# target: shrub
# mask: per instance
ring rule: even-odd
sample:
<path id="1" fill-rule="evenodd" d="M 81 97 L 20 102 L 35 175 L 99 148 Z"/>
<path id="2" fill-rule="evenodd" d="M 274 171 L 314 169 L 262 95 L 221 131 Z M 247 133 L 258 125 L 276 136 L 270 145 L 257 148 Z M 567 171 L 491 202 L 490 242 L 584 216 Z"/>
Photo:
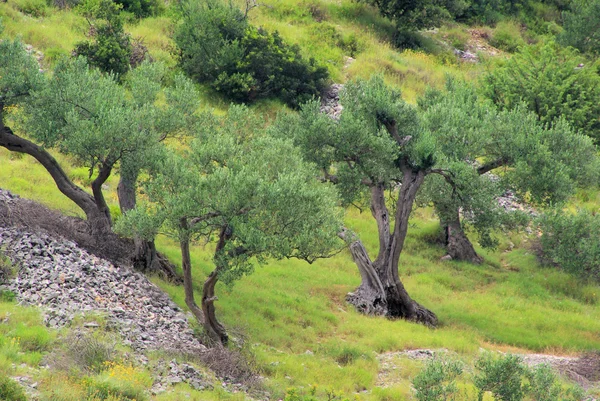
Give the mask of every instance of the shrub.
<path id="1" fill-rule="evenodd" d="M 527 387 L 527 392 L 534 401 L 578 401 L 582 399 L 583 395 L 581 389 L 578 387 L 572 387 L 565 390 L 561 386 L 557 376 L 550 366 L 543 364 L 527 372 L 526 375 L 529 381 L 529 385 Z"/>
<path id="2" fill-rule="evenodd" d="M 64 346 L 56 349 L 52 354 L 48 356 L 48 362 L 53 366 L 60 370 L 68 372 L 74 370 L 78 370 L 87 374 L 98 373 L 105 369 L 108 363 L 114 361 L 117 356 L 117 352 L 114 344 L 95 335 L 83 333 L 74 333 L 65 338 L 62 342 Z"/>
<path id="3" fill-rule="evenodd" d="M 520 28 L 516 23 L 509 21 L 504 21 L 497 24 L 490 40 L 491 45 L 502 50 L 512 53 L 518 50 L 518 48 L 526 44 L 521 35 Z"/>
<path id="4" fill-rule="evenodd" d="M 129 12 L 133 14 L 138 18 L 143 18 L 159 14 L 161 7 L 161 3 L 157 0 L 115 0 L 117 4 L 121 4 L 123 11 Z"/>
<path id="5" fill-rule="evenodd" d="M 13 3 L 18 10 L 23 13 L 31 16 L 37 18 L 43 17 L 47 15 L 48 9 L 47 5 L 45 0 L 15 0 Z"/>
<path id="6" fill-rule="evenodd" d="M 542 234 L 540 241 L 542 257 L 545 262 L 556 264 L 569 273 L 585 278 L 590 278 L 596 280 L 600 280 L 600 217 L 583 210 L 575 214 L 570 214 L 560 211 L 545 214 L 537 221 Z"/>
<path id="7" fill-rule="evenodd" d="M 521 358 L 515 355 L 495 356 L 490 353 L 484 353 L 476 362 L 475 367 L 479 370 L 474 379 L 474 383 L 478 391 L 478 400 L 482 401 L 485 392 L 489 391 L 494 395 L 494 399 L 504 401 L 518 401 L 523 399 L 524 394 L 522 382 L 522 377 L 526 370 Z"/>
<path id="8" fill-rule="evenodd" d="M 116 74 L 122 76 L 129 70 L 132 51 L 132 47 L 129 35 L 124 32 L 123 23 L 120 11 L 121 6 L 116 4 L 111 0 L 88 0 L 80 6 L 80 10 L 86 17 L 94 20 L 90 33 L 92 40 L 78 43 L 75 47 L 74 52 L 75 56 L 83 56 L 87 58 L 88 64 L 97 68 L 104 72 Z"/>
<path id="9" fill-rule="evenodd" d="M 416 392 L 415 396 L 418 401 L 439 401 L 454 400 L 456 395 L 457 389 L 455 380 L 462 372 L 463 368 L 462 363 L 448 359 L 443 359 L 436 357 L 428 362 L 425 367 L 412 381 L 413 386 Z"/>
<path id="10" fill-rule="evenodd" d="M 14 277 L 16 273 L 16 270 L 11 261 L 11 260 L 0 251 L 0 283 L 4 283 L 7 280 Z"/>
<path id="11" fill-rule="evenodd" d="M 565 45 L 572 46 L 583 52 L 588 52 L 594 54 L 600 54 L 600 0 L 574 0 L 571 5 L 571 10 L 563 12 L 564 28 L 562 33 L 558 36 L 558 40 Z"/>
<path id="12" fill-rule="evenodd" d="M 216 91 L 237 102 L 250 102 L 258 98 L 271 97 L 279 98 L 293 108 L 319 94 L 325 87 L 328 76 L 327 69 L 317 65 L 314 59 L 306 60 L 301 56 L 299 46 L 286 44 L 277 33 L 270 33 L 262 29 L 251 26 L 242 12 L 232 5 L 226 5 L 214 0 L 208 0 L 204 2 L 187 2 L 183 4 L 183 20 L 175 35 L 175 41 L 180 50 L 180 66 L 192 78 L 201 83 L 206 83 Z"/>
<path id="13" fill-rule="evenodd" d="M 486 94 L 500 109 L 512 109 L 524 102 L 528 109 L 536 113 L 542 123 L 551 124 L 563 117 L 575 128 L 596 140 L 600 139 L 600 77 L 592 66 L 582 65 L 583 60 L 571 50 L 562 48 L 555 43 L 527 47 L 484 77 Z"/>
<path id="14" fill-rule="evenodd" d="M 23 390 L 15 381 L 6 376 L 0 375 L 0 400 L 7 401 L 28 401 Z"/>

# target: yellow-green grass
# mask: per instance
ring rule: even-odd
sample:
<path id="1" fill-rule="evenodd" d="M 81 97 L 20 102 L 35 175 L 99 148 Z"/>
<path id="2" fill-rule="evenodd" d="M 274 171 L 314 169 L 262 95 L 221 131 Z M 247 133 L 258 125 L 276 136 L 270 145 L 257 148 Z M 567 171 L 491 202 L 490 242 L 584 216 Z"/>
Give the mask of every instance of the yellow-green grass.
<path id="1" fill-rule="evenodd" d="M 310 265 L 297 261 L 274 262 L 259 268 L 250 276 L 243 278 L 229 293 L 225 287 L 219 287 L 218 315 L 229 328 L 243 332 L 271 386 L 277 391 L 289 386 L 307 386 L 314 384 L 323 389 L 331 387 L 347 395 L 373 388 L 377 375 L 376 353 L 416 348 L 445 348 L 467 356 L 474 356 L 480 347 L 566 354 L 600 348 L 600 309 L 598 305 L 600 289 L 597 285 L 586 285 L 561 272 L 540 268 L 534 256 L 525 248 L 517 248 L 509 252 L 488 252 L 480 250 L 488 263 L 478 266 L 461 263 L 440 262 L 444 249 L 425 243 L 437 226 L 427 211 L 415 215 L 400 266 L 401 275 L 408 290 L 414 298 L 434 310 L 440 318 L 441 327 L 435 330 L 402 321 L 394 321 L 360 315 L 344 302 L 345 294 L 359 284 L 359 276 L 348 254 Z M 348 224 L 362 235 L 368 249 L 372 251 L 377 241 L 376 232 L 369 215 L 349 212 Z M 195 283 L 198 293 L 203 280 L 211 269 L 211 245 L 195 248 L 193 256 Z M 180 305 L 184 306 L 182 289 L 156 280 Z M 159 245 L 172 259 L 179 258 L 175 243 L 162 238 Z M 376 393 L 364 399 L 379 399 Z"/>
<path id="2" fill-rule="evenodd" d="M 271 390 L 280 395 L 290 386 L 305 387 L 316 384 L 320 390 L 334 389 L 347 395 L 374 387 L 377 376 L 376 353 L 416 348 L 446 348 L 469 357 L 474 356 L 480 347 L 567 354 L 600 348 L 600 288 L 596 285 L 582 283 L 568 275 L 553 269 L 541 268 L 528 247 L 528 238 L 521 234 L 504 235 L 497 251 L 477 250 L 487 259 L 483 265 L 438 261 L 444 254 L 443 247 L 431 243 L 437 234 L 438 224 L 430 209 L 419 209 L 414 213 L 400 268 L 401 276 L 412 297 L 437 312 L 442 327 L 434 330 L 410 323 L 360 315 L 344 302 L 345 294 L 359 285 L 360 277 L 348 253 L 310 265 L 300 261 L 273 261 L 240 280 L 230 291 L 222 285 L 218 287 L 217 314 L 233 333 L 243 333 Z M 12 160 L 5 153 L 0 176 L 1 186 L 65 211 L 76 211 L 62 197 L 45 171 L 27 156 Z M 377 246 L 376 230 L 370 214 L 348 210 L 347 224 L 360 235 L 372 254 Z M 194 277 L 198 300 L 203 280 L 212 269 L 212 244 L 193 247 Z M 407 380 L 389 388 L 360 396 L 366 399 L 385 399 L 391 394 L 405 393 Z M 166 238 L 160 238 L 158 247 L 177 263 L 180 257 L 176 243 Z M 154 279 L 179 304 L 185 308 L 182 288 Z M 25 178 L 34 177 L 36 185 L 21 185 Z M 591 191 L 585 199 L 594 198 L 598 195 Z M 68 167 L 68 158 L 61 159 Z"/>

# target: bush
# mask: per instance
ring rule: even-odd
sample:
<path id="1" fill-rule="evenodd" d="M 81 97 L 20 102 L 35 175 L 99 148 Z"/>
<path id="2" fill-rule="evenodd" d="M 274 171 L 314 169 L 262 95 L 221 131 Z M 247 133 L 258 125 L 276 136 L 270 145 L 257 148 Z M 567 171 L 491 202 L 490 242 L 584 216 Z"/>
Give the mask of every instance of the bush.
<path id="1" fill-rule="evenodd" d="M 583 60 L 572 50 L 562 48 L 555 43 L 527 47 L 484 77 L 484 92 L 500 109 L 512 109 L 524 102 L 528 109 L 537 114 L 542 123 L 551 124 L 562 118 L 569 122 L 572 126 L 598 141 L 600 137 L 600 77 L 592 66 L 583 65 Z"/>
<path id="2" fill-rule="evenodd" d="M 28 401 L 23 390 L 15 381 L 6 376 L 0 375 L 0 400 L 7 401 Z"/>
<path id="3" fill-rule="evenodd" d="M 520 27 L 516 23 L 509 21 L 504 21 L 497 24 L 489 43 L 499 49 L 512 53 L 518 50 L 519 47 L 525 46 L 525 42 L 522 37 L 520 31 Z"/>
<path id="4" fill-rule="evenodd" d="M 561 386 L 556 375 L 550 366 L 546 365 L 541 365 L 526 373 L 530 385 L 527 386 L 527 392 L 534 401 L 580 401 L 583 397 L 583 393 L 579 387 L 573 387 L 569 388 L 565 391 Z"/>
<path id="5" fill-rule="evenodd" d="M 522 382 L 522 377 L 526 370 L 521 358 L 515 355 L 495 356 L 490 353 L 484 353 L 476 362 L 475 366 L 478 371 L 474 378 L 474 383 L 478 391 L 478 400 L 482 401 L 485 392 L 489 391 L 494 395 L 494 399 L 504 401 L 518 401 L 523 399 L 524 394 Z"/>
<path id="6" fill-rule="evenodd" d="M 544 262 L 559 265 L 563 270 L 580 277 L 600 281 L 600 216 L 591 214 L 586 211 L 581 211 L 576 214 L 570 214 L 560 211 L 545 214 L 537 221 L 542 234 L 540 241 L 542 255 Z"/>
<path id="7" fill-rule="evenodd" d="M 47 15 L 48 10 L 47 5 L 45 0 L 14 0 L 14 4 L 18 11 L 31 16 L 37 18 L 43 17 Z"/>
<path id="8" fill-rule="evenodd" d="M 80 6 L 80 9 L 85 16 L 94 20 L 90 33 L 93 40 L 79 43 L 75 46 L 74 53 L 77 56 L 83 56 L 87 58 L 88 64 L 99 69 L 104 72 L 111 73 L 121 76 L 125 74 L 129 69 L 132 52 L 132 47 L 129 35 L 124 32 L 123 23 L 120 13 L 121 6 L 116 4 L 111 0 L 88 0 Z"/>
<path id="9" fill-rule="evenodd" d="M 156 15 L 160 13 L 161 7 L 161 3 L 157 0 L 115 0 L 116 3 L 121 5 L 124 11 L 129 12 L 133 14 L 138 18 L 143 18 Z"/>
<path id="10" fill-rule="evenodd" d="M 600 54 L 600 0 L 574 0 L 571 5 L 571 10 L 563 13 L 564 24 L 563 25 L 564 31 L 558 36 L 558 40 L 565 45 L 572 46 L 583 52 L 588 52 L 594 54 Z"/>
<path id="11" fill-rule="evenodd" d="M 462 372 L 463 368 L 461 362 L 450 360 L 445 360 L 437 357 L 430 360 L 425 367 L 412 381 L 413 386 L 416 392 L 415 396 L 418 401 L 439 401 L 454 400 L 456 395 L 457 389 L 455 380 Z"/>
<path id="12" fill-rule="evenodd" d="M 175 41 L 180 50 L 180 65 L 187 75 L 201 83 L 206 83 L 218 92 L 237 102 L 250 102 L 256 99 L 268 97 L 278 97 L 291 107 L 296 107 L 321 93 L 325 86 L 328 76 L 327 69 L 317 65 L 314 59 L 306 60 L 301 56 L 299 47 L 287 45 L 276 32 L 270 33 L 262 29 L 251 26 L 242 12 L 232 5 L 226 5 L 214 0 L 208 0 L 204 2 L 188 2 L 183 4 L 183 20 L 175 35 Z"/>

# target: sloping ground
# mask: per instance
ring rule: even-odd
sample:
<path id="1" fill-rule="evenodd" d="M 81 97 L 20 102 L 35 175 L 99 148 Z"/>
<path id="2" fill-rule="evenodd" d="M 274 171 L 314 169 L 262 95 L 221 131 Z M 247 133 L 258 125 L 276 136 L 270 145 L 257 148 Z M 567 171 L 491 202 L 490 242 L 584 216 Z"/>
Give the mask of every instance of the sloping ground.
<path id="1" fill-rule="evenodd" d="M 192 388 L 198 390 L 211 389 L 213 385 L 204 372 L 187 363 L 182 363 L 177 359 L 199 361 L 208 366 L 215 365 L 218 373 L 230 376 L 219 379 L 228 390 L 237 391 L 245 389 L 239 380 L 250 379 L 249 372 L 236 372 L 237 366 L 225 366 L 237 362 L 224 350 L 209 350 L 199 341 L 182 310 L 162 291 L 142 274 L 125 265 L 117 265 L 91 254 L 71 241 L 37 227 L 14 226 L 6 224 L 12 211 L 12 218 L 26 210 L 34 213 L 26 219 L 32 226 L 36 220 L 43 225 L 55 220 L 56 216 L 42 206 L 18 197 L 0 189 L 0 208 L 5 219 L 0 219 L 0 248 L 10 260 L 15 276 L 6 280 L 0 268 L 0 291 L 11 291 L 21 305 L 35 306 L 42 310 L 45 326 L 56 329 L 70 326 L 74 319 L 84 319 L 83 332 L 78 329 L 68 335 L 67 341 L 71 341 L 77 353 L 77 343 L 85 341 L 86 335 L 95 330 L 107 330 L 117 333 L 121 339 L 118 343 L 132 350 L 134 363 L 144 366 L 148 364 L 148 356 L 157 352 L 162 356 L 152 367 L 153 384 L 151 392 L 155 394 L 168 391 L 171 385 L 186 383 Z M 36 400 L 38 383 L 34 378 L 39 373 L 34 366 L 14 377 Z M 63 224 L 77 225 L 77 221 L 67 222 L 71 218 L 63 217 Z M 170 355 L 179 358 L 167 360 Z M 42 217 L 46 212 L 51 214 Z"/>

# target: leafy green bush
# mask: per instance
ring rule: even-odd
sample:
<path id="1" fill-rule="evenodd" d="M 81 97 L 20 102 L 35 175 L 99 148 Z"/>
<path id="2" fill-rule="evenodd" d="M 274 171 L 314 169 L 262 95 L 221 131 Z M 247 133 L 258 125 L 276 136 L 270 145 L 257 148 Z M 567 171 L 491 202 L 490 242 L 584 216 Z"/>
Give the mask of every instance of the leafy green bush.
<path id="1" fill-rule="evenodd" d="M 511 21 L 503 21 L 498 23 L 490 39 L 490 44 L 502 50 L 513 53 L 526 44 L 521 35 L 519 26 L 515 23 Z"/>
<path id="2" fill-rule="evenodd" d="M 123 23 L 120 13 L 121 6 L 115 3 L 111 0 L 89 0 L 79 6 L 81 11 L 86 17 L 95 20 L 91 30 L 92 40 L 78 43 L 75 47 L 74 54 L 86 57 L 90 65 L 95 67 L 104 72 L 116 74 L 122 76 L 129 70 L 132 51 L 132 47 L 129 36 L 124 32 Z"/>
<path id="3" fill-rule="evenodd" d="M 583 397 L 582 390 L 578 387 L 572 387 L 565 390 L 561 386 L 557 376 L 550 366 L 543 364 L 526 373 L 529 383 L 527 387 L 527 392 L 534 401 L 580 401 Z"/>
<path id="4" fill-rule="evenodd" d="M 569 273 L 585 278 L 600 280 L 600 216 L 592 214 L 586 211 L 581 211 L 576 214 L 570 214 L 560 211 L 544 214 L 538 221 L 542 235 L 540 240 L 542 255 L 546 262 L 556 264 Z"/>
<path id="5" fill-rule="evenodd" d="M 272 33 L 250 25 L 242 12 L 232 5 L 227 5 L 215 0 L 209 0 L 202 2 L 187 2 L 183 4 L 183 20 L 175 34 L 175 40 L 180 50 L 180 65 L 189 76 L 199 82 L 208 84 L 216 91 L 237 102 L 250 102 L 258 98 L 271 97 L 279 98 L 293 108 L 317 95 L 324 89 L 328 76 L 327 69 L 317 65 L 313 59 L 307 60 L 301 56 L 299 47 L 287 45 L 276 32 Z"/>
<path id="6" fill-rule="evenodd" d="M 23 390 L 15 381 L 6 376 L 0 375 L 0 400 L 7 401 L 28 401 Z"/>
<path id="7" fill-rule="evenodd" d="M 594 54 L 600 54 L 600 0 L 574 0 L 571 5 L 571 10 L 563 13 L 564 26 L 564 31 L 558 36 L 558 40 L 565 45 L 572 46 L 583 52 L 588 52 Z"/>
<path id="8" fill-rule="evenodd" d="M 526 371 L 526 367 L 522 363 L 522 359 L 516 355 L 496 356 L 490 353 L 485 353 L 476 361 L 475 366 L 478 371 L 474 378 L 474 383 L 478 391 L 478 400 L 482 401 L 485 392 L 489 391 L 494 395 L 494 399 L 504 401 L 517 401 L 522 400 L 524 395 L 523 380 L 523 375 Z"/>
<path id="9" fill-rule="evenodd" d="M 115 0 L 117 4 L 121 5 L 123 10 L 127 12 L 133 13 L 137 18 L 143 18 L 159 14 L 161 7 L 161 3 L 157 0 Z"/>
<path id="10" fill-rule="evenodd" d="M 13 0 L 13 3 L 16 9 L 23 13 L 31 16 L 37 18 L 47 16 L 48 8 L 45 0 Z"/>
<path id="11" fill-rule="evenodd" d="M 519 53 L 484 77 L 486 94 L 500 109 L 513 109 L 524 102 L 528 109 L 536 113 L 542 123 L 553 123 L 562 118 L 569 122 L 572 126 L 598 141 L 600 137 L 600 77 L 592 66 L 584 65 L 584 61 L 573 51 L 561 47 L 554 42 L 540 45 L 526 47 Z"/>
<path id="12" fill-rule="evenodd" d="M 413 386 L 416 392 L 415 396 L 418 401 L 439 401 L 454 400 L 457 392 L 455 380 L 462 372 L 463 368 L 461 363 L 457 361 L 435 357 L 428 362 L 425 367 L 412 381 Z"/>

